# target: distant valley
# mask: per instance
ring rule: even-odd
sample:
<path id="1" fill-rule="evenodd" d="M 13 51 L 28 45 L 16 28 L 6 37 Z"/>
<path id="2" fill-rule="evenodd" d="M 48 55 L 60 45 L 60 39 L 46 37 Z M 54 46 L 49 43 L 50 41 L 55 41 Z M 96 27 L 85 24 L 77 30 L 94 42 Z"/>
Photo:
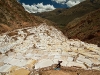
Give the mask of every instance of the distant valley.
<path id="1" fill-rule="evenodd" d="M 35 15 L 40 16 L 43 18 L 50 20 L 56 23 L 59 28 L 67 37 L 75 39 L 73 38 L 76 38 L 89 43 L 93 43 L 99 45 L 100 41 L 99 39 L 100 39 L 99 33 L 100 29 L 100 21 L 99 17 L 100 17 L 99 11 L 100 7 L 100 1 L 98 0 L 95 1 L 96 0 L 93 0 L 93 2 L 90 1 L 92 0 L 87 0 L 73 7 L 68 9 L 66 8 L 60 8 L 53 11 L 40 13 L 35 14 Z M 96 27 L 95 30 L 93 29 L 92 28 L 93 28 Z M 91 30 L 88 29 L 90 28 L 92 29 Z M 91 39 L 88 38 L 91 37 Z M 84 22 L 83 20 L 84 18 Z M 88 22 L 90 23 L 87 23 Z M 80 26 L 82 27 L 79 27 Z"/>

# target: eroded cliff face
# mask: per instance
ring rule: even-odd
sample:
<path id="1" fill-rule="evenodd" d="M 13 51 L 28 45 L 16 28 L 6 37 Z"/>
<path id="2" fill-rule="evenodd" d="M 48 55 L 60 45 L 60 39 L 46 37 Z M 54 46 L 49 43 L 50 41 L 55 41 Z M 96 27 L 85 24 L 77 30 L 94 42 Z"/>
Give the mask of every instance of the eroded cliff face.
<path id="1" fill-rule="evenodd" d="M 76 66 L 76 68 L 79 67 L 86 70 L 90 69 L 90 70 L 94 69 L 96 70 L 100 70 L 100 47 L 97 46 L 97 45 L 85 43 L 77 39 L 69 39 L 63 35 L 61 31 L 57 30 L 56 28 L 52 26 L 48 26 L 47 24 L 43 23 L 38 26 L 28 27 L 20 29 L 16 29 L 16 30 L 10 32 L 6 32 L 6 33 L 0 35 L 0 72 L 2 73 L 6 72 L 5 73 L 12 71 L 14 71 L 11 73 L 16 73 L 16 70 L 20 75 L 20 72 L 24 71 L 28 73 L 24 74 L 25 75 L 29 74 L 33 68 L 31 67 L 35 66 L 35 70 L 36 69 L 47 67 L 58 63 L 58 59 L 59 60 L 63 61 L 61 65 L 67 67 Z"/>

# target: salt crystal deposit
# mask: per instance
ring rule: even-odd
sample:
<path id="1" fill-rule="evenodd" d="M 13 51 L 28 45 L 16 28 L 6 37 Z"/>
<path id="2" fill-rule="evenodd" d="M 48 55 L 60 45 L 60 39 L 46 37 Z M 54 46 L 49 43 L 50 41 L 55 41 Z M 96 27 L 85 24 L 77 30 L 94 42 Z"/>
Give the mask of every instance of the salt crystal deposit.
<path id="1" fill-rule="evenodd" d="M 69 39 L 63 35 L 63 33 L 55 28 L 56 27 L 45 25 L 47 24 L 42 24 L 38 26 L 24 28 L 22 29 L 18 29 L 10 32 L 6 32 L 6 33 L 0 35 L 0 73 L 4 73 L 9 74 L 12 70 L 11 68 L 16 66 L 16 68 L 13 68 L 14 71 L 17 70 L 24 68 L 23 69 L 27 70 L 27 74 L 31 70 L 34 65 L 36 70 L 37 69 L 50 66 L 53 64 L 57 64 L 58 60 L 62 60 L 63 61 L 61 65 L 64 66 L 68 67 L 75 66 L 80 67 L 87 70 L 90 69 L 100 70 L 100 47 L 97 46 L 97 45 L 85 43 L 79 40 Z M 16 33 L 18 34 L 13 34 Z"/>

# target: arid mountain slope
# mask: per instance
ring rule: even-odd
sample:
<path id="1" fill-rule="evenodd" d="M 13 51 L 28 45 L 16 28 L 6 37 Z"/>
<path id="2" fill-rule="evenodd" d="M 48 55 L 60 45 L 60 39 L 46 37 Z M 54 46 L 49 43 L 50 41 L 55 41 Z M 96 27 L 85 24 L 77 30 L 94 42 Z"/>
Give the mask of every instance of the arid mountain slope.
<path id="1" fill-rule="evenodd" d="M 44 20 L 45 19 L 39 18 L 41 17 L 37 17 L 33 15 L 32 15 L 25 11 L 21 4 L 16 1 L 18 0 L 0 0 L 0 33 L 4 33 L 4 32 L 18 28 L 20 28 L 32 26 L 37 25 L 44 22 Z M 53 23 L 47 20 L 46 19 L 45 22 L 46 22 L 50 24 L 51 23 Z"/>
<path id="2" fill-rule="evenodd" d="M 70 38 L 77 38 L 83 41 L 85 41 L 89 43 L 99 44 L 97 45 L 100 46 L 100 9 L 97 10 L 86 15 L 80 18 L 77 18 L 73 20 L 73 21 L 66 25 L 66 29 L 65 34 Z"/>
<path id="3" fill-rule="evenodd" d="M 96 1 L 98 0 L 94 0 L 93 4 L 92 2 L 89 1 L 91 0 L 87 0 L 71 8 L 67 9 L 68 8 L 64 9 L 66 8 L 62 9 L 57 9 L 53 11 L 40 13 L 36 14 L 37 15 L 50 20 L 58 24 L 58 25 L 61 29 L 62 31 L 63 29 L 64 27 L 65 29 L 65 25 L 68 24 L 68 23 L 76 18 L 81 17 L 86 14 L 90 12 L 98 9 L 99 7 L 100 9 L 100 0 Z"/>

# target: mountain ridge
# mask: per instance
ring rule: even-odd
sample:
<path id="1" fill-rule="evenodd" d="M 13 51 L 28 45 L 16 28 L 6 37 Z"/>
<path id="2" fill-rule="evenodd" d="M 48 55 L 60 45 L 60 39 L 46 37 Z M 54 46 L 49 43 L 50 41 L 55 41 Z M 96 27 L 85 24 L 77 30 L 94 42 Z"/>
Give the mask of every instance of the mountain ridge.
<path id="1" fill-rule="evenodd" d="M 65 8 L 59 9 L 59 8 L 49 12 L 45 12 L 36 14 L 34 15 L 40 16 L 47 19 L 52 21 L 56 23 L 57 23 L 58 27 L 63 31 L 63 30 L 67 24 L 76 18 L 81 17 L 86 14 L 96 10 L 100 8 L 100 1 L 94 1 L 94 3 L 90 2 L 90 0 L 88 0 L 81 2 L 81 3 L 70 8 L 69 9 Z"/>

